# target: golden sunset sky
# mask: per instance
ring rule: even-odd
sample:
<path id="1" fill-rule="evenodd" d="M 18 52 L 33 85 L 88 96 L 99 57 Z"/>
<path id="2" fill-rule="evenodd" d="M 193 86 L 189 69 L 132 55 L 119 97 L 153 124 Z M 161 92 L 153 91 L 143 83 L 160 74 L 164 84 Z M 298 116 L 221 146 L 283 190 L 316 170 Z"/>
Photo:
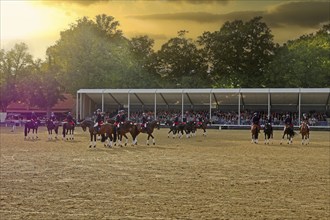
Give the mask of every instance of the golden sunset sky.
<path id="1" fill-rule="evenodd" d="M 68 0 L 1 0 L 1 49 L 10 50 L 15 43 L 25 42 L 28 46 L 30 53 L 36 58 L 44 59 L 46 50 L 50 46 L 54 45 L 56 41 L 60 39 L 60 32 L 69 28 L 76 20 L 85 16 L 94 19 L 96 15 L 103 14 L 113 16 L 120 24 L 120 28 L 127 38 L 143 35 L 147 35 L 156 41 L 155 50 L 159 49 L 161 45 L 171 38 L 176 36 L 179 30 L 189 30 L 187 37 L 194 39 L 206 31 L 213 32 L 220 29 L 224 22 L 238 19 L 246 21 L 256 16 L 262 16 L 274 36 L 274 41 L 281 44 L 289 40 L 293 40 L 304 34 L 313 33 L 330 20 L 330 0 L 298 0 L 294 1 L 250 0 L 127 0 L 82 0 L 78 1 Z"/>

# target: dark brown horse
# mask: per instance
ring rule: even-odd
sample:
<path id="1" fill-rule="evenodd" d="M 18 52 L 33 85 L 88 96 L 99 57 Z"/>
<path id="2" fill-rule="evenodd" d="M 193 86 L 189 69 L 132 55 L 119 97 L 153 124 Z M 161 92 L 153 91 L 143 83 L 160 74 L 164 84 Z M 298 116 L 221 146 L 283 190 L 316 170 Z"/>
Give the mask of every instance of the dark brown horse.
<path id="1" fill-rule="evenodd" d="M 74 136 L 75 122 L 64 122 L 63 127 L 63 133 L 62 131 L 63 136 L 62 139 L 65 140 L 63 139 L 70 140 L 74 140 Z M 66 135 L 69 135 L 69 137 L 66 137 Z"/>
<path id="2" fill-rule="evenodd" d="M 102 137 L 101 142 L 105 142 L 109 137 L 109 143 L 105 143 L 104 145 L 107 146 L 112 147 L 112 144 L 113 138 L 115 142 L 116 140 L 116 136 L 114 136 L 115 126 L 112 124 L 107 123 L 103 124 L 98 128 L 93 125 L 95 124 L 93 121 L 89 120 L 85 120 L 81 122 L 80 125 L 85 132 L 88 128 L 88 130 L 90 134 L 90 143 L 89 147 L 96 147 L 96 137 L 97 135 L 101 135 Z"/>
<path id="3" fill-rule="evenodd" d="M 151 137 L 153 141 L 153 145 L 155 145 L 155 140 L 153 135 L 152 134 L 155 128 L 159 129 L 160 128 L 160 124 L 158 120 L 154 120 L 146 124 L 146 127 L 143 127 L 139 124 L 134 124 L 134 126 L 131 130 L 131 134 L 133 138 L 133 144 L 137 145 L 137 137 L 140 133 L 144 133 L 148 135 L 147 138 L 147 145 L 149 145 L 149 141 L 150 137 Z"/>
<path id="4" fill-rule="evenodd" d="M 37 139 L 38 139 L 37 133 L 39 124 L 40 124 L 40 120 L 35 121 L 31 120 L 30 120 L 26 122 L 24 126 L 24 140 L 28 139 L 26 138 L 28 137 L 29 139 L 28 135 L 32 129 L 32 140 Z"/>
<path id="5" fill-rule="evenodd" d="M 272 123 L 267 122 L 264 126 L 264 135 L 265 139 L 264 144 L 269 144 L 269 141 L 272 140 L 273 140 L 273 128 L 271 124 Z"/>
<path id="6" fill-rule="evenodd" d="M 306 122 L 302 122 L 300 128 L 300 132 L 302 137 L 302 141 L 301 143 L 303 146 L 306 142 L 306 145 L 309 144 L 309 130 L 308 126 Z"/>
<path id="7" fill-rule="evenodd" d="M 48 140 L 51 140 L 53 135 L 53 130 L 55 133 L 55 139 L 57 139 L 58 131 L 59 127 L 59 123 L 58 121 L 54 121 L 47 119 L 46 121 L 46 125 L 48 133 Z"/>
<path id="8" fill-rule="evenodd" d="M 292 125 L 288 124 L 286 124 L 285 127 L 281 142 L 280 143 L 281 145 L 284 139 L 285 134 L 286 135 L 288 140 L 288 144 L 292 144 L 294 135 L 295 135 L 295 133 Z"/>
<path id="9" fill-rule="evenodd" d="M 207 120 L 200 122 L 196 122 L 196 124 L 195 128 L 198 129 L 202 129 L 203 131 L 203 136 L 206 136 L 206 131 L 208 124 L 210 124 L 212 123 L 208 120 Z"/>
<path id="10" fill-rule="evenodd" d="M 126 134 L 131 132 L 132 127 L 133 129 L 134 123 L 131 121 L 126 121 L 121 123 L 115 127 L 115 135 L 117 135 L 118 136 L 119 146 L 122 146 L 122 137 L 125 137 L 125 146 L 126 146 L 128 142 L 128 138 Z M 133 139 L 134 141 L 134 138 Z"/>

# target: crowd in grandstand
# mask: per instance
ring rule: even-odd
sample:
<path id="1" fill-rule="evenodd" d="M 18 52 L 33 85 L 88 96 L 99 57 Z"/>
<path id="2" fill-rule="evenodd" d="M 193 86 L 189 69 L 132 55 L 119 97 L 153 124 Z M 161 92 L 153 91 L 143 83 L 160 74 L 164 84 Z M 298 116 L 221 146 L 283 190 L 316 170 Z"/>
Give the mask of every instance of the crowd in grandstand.
<path id="1" fill-rule="evenodd" d="M 238 123 L 238 119 L 240 116 L 240 125 L 251 125 L 251 120 L 255 111 L 242 111 L 239 116 L 238 112 L 232 111 L 227 112 L 221 111 L 212 111 L 212 115 L 210 120 L 212 124 L 237 125 Z M 183 120 L 181 111 L 173 110 L 159 110 L 156 117 L 163 125 L 167 120 L 174 121 L 175 117 L 179 117 L 179 121 L 196 121 L 205 120 L 209 119 L 209 111 L 185 111 L 183 115 L 184 119 Z M 298 112 L 272 112 L 271 117 L 273 125 L 283 125 L 287 114 L 290 114 L 293 120 L 293 125 L 298 125 L 299 121 Z M 307 113 L 309 120 L 309 125 L 327 125 L 326 119 L 330 117 L 324 112 L 310 112 Z M 156 119 L 153 111 L 135 111 L 130 113 L 130 120 L 138 122 L 141 122 L 142 114 L 146 113 L 149 121 Z M 258 114 L 260 118 L 260 123 L 264 125 L 266 118 L 267 120 L 268 113 L 261 110 Z M 112 113 L 107 116 L 111 117 Z"/>

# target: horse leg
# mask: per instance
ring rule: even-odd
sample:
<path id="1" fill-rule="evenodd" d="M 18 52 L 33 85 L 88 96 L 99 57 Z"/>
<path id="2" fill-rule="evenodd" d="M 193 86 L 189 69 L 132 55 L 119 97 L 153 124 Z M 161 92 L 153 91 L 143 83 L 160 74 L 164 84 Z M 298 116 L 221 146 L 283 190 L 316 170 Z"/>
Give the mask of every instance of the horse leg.
<path id="1" fill-rule="evenodd" d="M 150 136 L 151 136 L 153 141 L 153 145 L 155 145 L 155 140 L 153 135 L 151 133 Z"/>
<path id="2" fill-rule="evenodd" d="M 125 139 L 125 143 L 124 146 L 127 146 L 128 142 L 128 136 L 127 138 L 126 134 L 124 134 Z"/>
<path id="3" fill-rule="evenodd" d="M 284 131 L 280 144 L 282 144 L 282 143 L 284 139 L 285 133 Z"/>
<path id="4" fill-rule="evenodd" d="M 147 140 L 146 144 L 149 145 L 149 142 L 150 134 L 148 134 Z"/>
<path id="5" fill-rule="evenodd" d="M 206 136 L 206 130 L 207 129 L 203 128 L 203 136 Z"/>

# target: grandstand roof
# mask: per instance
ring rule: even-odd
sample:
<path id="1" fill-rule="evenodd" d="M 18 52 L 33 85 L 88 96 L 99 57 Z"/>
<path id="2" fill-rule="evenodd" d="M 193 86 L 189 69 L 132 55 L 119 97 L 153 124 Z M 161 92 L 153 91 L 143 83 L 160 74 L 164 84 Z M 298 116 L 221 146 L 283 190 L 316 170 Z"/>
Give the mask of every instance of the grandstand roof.
<path id="1" fill-rule="evenodd" d="M 238 100 L 241 105 L 295 105 L 310 105 L 315 106 L 319 105 L 324 106 L 329 106 L 330 92 L 330 88 L 249 88 L 227 89 L 214 89 L 211 88 L 207 89 L 80 89 L 76 94 L 83 94 L 89 97 L 94 103 L 102 103 L 102 98 L 105 103 L 112 103 L 115 105 L 154 105 L 156 100 L 157 105 L 182 105 L 182 98 L 185 105 L 210 105 L 210 99 L 213 106 L 214 105 L 238 105 Z M 240 101 L 238 98 L 240 96 Z"/>

